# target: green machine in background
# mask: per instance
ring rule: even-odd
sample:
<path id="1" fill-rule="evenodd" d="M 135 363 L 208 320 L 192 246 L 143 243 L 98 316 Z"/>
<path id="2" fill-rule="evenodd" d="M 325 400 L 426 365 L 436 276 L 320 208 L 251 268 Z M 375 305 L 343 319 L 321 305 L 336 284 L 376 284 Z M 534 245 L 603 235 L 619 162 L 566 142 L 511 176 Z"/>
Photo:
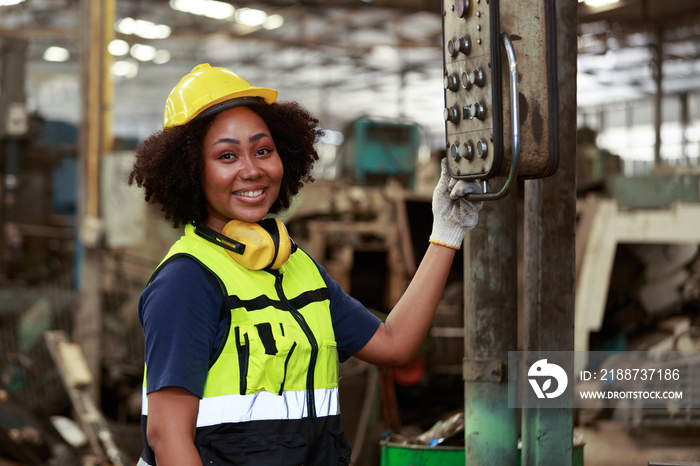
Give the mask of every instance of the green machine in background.
<path id="1" fill-rule="evenodd" d="M 418 151 L 420 143 L 420 127 L 414 123 L 386 120 L 379 120 L 366 117 L 360 117 L 352 122 L 349 129 L 347 139 L 340 162 L 341 173 L 342 177 L 351 177 L 355 185 L 382 185 L 389 178 L 397 178 L 403 186 L 409 189 L 413 187 Z"/>

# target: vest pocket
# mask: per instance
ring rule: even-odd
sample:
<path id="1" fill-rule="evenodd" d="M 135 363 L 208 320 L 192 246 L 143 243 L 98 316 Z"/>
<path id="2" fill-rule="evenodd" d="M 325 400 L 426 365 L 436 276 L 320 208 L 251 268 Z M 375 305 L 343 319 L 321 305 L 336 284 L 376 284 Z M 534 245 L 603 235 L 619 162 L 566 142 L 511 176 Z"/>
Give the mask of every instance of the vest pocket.
<path id="1" fill-rule="evenodd" d="M 283 335 L 277 330 L 275 325 L 258 324 L 247 328 L 245 344 L 238 346 L 238 328 L 236 328 L 236 341 L 238 349 L 239 366 L 241 370 L 241 394 L 252 394 L 264 391 L 268 391 L 280 395 L 284 387 L 291 358 L 297 347 L 297 343 L 293 339 Z"/>
<path id="2" fill-rule="evenodd" d="M 295 341 L 287 355 L 284 365 L 284 373 L 283 378 L 278 395 L 282 396 L 281 395 L 284 390 L 284 384 L 286 380 L 288 371 L 289 361 L 297 345 Z"/>
<path id="3" fill-rule="evenodd" d="M 235 327 L 235 333 L 236 345 L 240 372 L 239 377 L 239 381 L 240 385 L 239 389 L 241 394 L 245 394 L 247 390 L 247 384 L 248 364 L 250 352 L 250 343 L 248 333 L 244 333 L 242 334 L 241 327 Z"/>
<path id="4" fill-rule="evenodd" d="M 334 388 L 338 386 L 338 375 L 339 359 L 337 349 L 337 343 L 334 341 L 324 341 L 322 345 L 320 345 L 318 361 L 316 367 L 316 372 L 318 381 L 317 386 L 317 388 Z"/>

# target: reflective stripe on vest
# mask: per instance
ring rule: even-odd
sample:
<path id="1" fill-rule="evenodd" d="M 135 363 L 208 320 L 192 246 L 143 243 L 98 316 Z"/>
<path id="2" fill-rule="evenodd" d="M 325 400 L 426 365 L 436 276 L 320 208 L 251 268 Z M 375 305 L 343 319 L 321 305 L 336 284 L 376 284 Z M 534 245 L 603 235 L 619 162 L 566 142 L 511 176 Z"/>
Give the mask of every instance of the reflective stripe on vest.
<path id="1" fill-rule="evenodd" d="M 200 399 L 197 427 L 203 427 L 228 423 L 273 420 L 288 420 L 301 419 L 308 416 L 307 401 L 307 391 L 285 391 L 279 396 L 270 392 L 260 392 L 249 395 L 229 395 Z M 334 389 L 314 389 L 314 394 L 316 413 L 318 417 L 339 415 L 338 394 L 338 388 Z M 143 388 L 142 411 L 147 416 L 148 408 L 148 400 L 145 388 Z"/>
<path id="2" fill-rule="evenodd" d="M 195 234 L 192 225 L 186 225 L 184 236 L 174 244 L 161 265 L 176 256 L 186 255 L 193 258 L 219 278 L 228 301 L 230 325 L 228 333 L 208 373 L 197 421 L 197 427 L 252 420 L 291 419 L 338 414 L 338 358 L 329 307 L 329 295 L 324 281 L 315 263 L 299 248 L 277 272 L 247 270 L 232 260 L 225 251 Z M 143 414 L 148 415 L 145 372 Z"/>

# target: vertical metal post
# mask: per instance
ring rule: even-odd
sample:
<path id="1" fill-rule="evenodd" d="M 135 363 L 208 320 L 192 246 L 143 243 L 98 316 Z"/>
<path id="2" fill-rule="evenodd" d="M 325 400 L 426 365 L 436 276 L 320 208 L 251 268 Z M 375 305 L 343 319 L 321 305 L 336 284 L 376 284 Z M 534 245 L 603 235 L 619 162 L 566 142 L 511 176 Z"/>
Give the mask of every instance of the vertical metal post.
<path id="1" fill-rule="evenodd" d="M 78 214 L 80 232 L 76 248 L 80 263 L 78 275 L 80 302 L 76 312 L 73 339 L 82 347 L 94 381 L 90 391 L 95 400 L 99 400 L 99 393 L 102 352 L 101 340 L 102 328 L 101 313 L 102 309 L 101 302 L 102 269 L 100 253 L 100 199 L 99 195 L 100 173 L 100 160 L 103 154 L 112 148 L 111 117 L 111 79 L 109 75 L 109 57 L 107 46 L 112 38 L 115 12 L 115 0 L 81 0 L 82 17 L 89 18 L 83 30 L 81 45 L 82 119 L 80 129 L 80 182 Z"/>
<path id="2" fill-rule="evenodd" d="M 661 151 L 661 129 L 662 121 L 663 85 L 663 65 L 664 61 L 663 54 L 663 43 L 664 37 L 663 30 L 660 26 L 656 31 L 656 41 L 653 47 L 654 57 L 654 70 L 653 74 L 655 79 L 656 91 L 654 98 L 654 127 L 655 133 L 654 162 L 657 167 L 662 164 Z"/>
<path id="3" fill-rule="evenodd" d="M 15 200 L 17 180 L 19 175 L 20 155 L 20 148 L 19 139 L 25 137 L 28 129 L 28 122 L 26 108 L 25 82 L 26 52 L 28 41 L 16 39 L 5 39 L 0 42 L 2 69 L 0 76 L 0 270 L 6 270 L 3 263 L 5 243 L 5 225 L 12 216 L 12 208 Z M 0 276 L 0 281 L 5 277 Z"/>
<path id="4" fill-rule="evenodd" d="M 557 173 L 548 179 L 525 181 L 524 230 L 524 328 L 523 351 L 573 351 L 574 327 L 575 269 L 575 244 L 574 237 L 576 192 L 575 188 L 576 120 L 576 46 L 577 0 L 556 0 L 558 81 L 559 93 L 559 129 L 560 161 Z M 527 466 L 572 465 L 573 412 L 569 409 L 522 409 L 522 464 Z"/>
<path id="5" fill-rule="evenodd" d="M 517 188 L 502 200 L 488 203 L 481 211 L 478 227 L 467 233 L 464 243 L 465 340 L 463 368 L 465 407 L 465 452 L 467 465 L 482 465 L 489 464 L 510 465 L 517 464 L 517 444 L 518 434 L 517 411 L 508 407 L 507 363 L 509 350 L 514 350 L 517 334 Z"/>

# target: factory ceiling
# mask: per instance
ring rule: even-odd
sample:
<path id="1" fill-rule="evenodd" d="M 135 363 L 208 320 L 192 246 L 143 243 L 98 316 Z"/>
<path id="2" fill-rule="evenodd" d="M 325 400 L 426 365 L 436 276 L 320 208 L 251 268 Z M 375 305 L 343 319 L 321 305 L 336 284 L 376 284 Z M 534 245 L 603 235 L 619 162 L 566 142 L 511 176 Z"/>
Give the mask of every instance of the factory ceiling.
<path id="1" fill-rule="evenodd" d="M 420 124 L 432 138 L 440 139 L 443 126 L 441 1 L 437 0 L 282 0 L 225 2 L 236 7 L 236 16 L 252 9 L 264 12 L 269 21 L 283 19 L 283 24 L 244 25 L 237 17 L 221 20 L 176 10 L 179 0 L 116 0 L 116 19 L 132 18 L 170 27 L 167 39 L 145 39 L 119 31 L 115 36 L 129 44 L 133 55 L 135 44 L 150 46 L 169 61 L 160 64 L 127 56 L 114 58 L 125 63 L 115 80 L 113 108 L 116 134 L 141 138 L 159 128 L 163 104 L 171 87 L 195 65 L 204 62 L 228 67 L 253 83 L 278 89 L 282 100 L 298 100 L 321 118 L 327 128 L 341 129 L 346 122 L 360 115 L 411 120 Z M 664 93 L 690 92 L 700 89 L 700 0 L 621 0 L 607 6 L 592 7 L 579 2 L 578 105 L 583 108 L 648 97 L 655 93 L 655 46 L 661 37 L 664 62 Z M 78 0 L 27 0 L 12 6 L 0 6 L 0 41 L 27 40 L 27 85 L 29 106 L 48 118 L 78 122 L 80 91 L 79 85 L 81 26 L 86 23 Z M 63 62 L 47 62 L 43 58 L 47 48 L 58 45 L 68 50 L 70 58 Z"/>

